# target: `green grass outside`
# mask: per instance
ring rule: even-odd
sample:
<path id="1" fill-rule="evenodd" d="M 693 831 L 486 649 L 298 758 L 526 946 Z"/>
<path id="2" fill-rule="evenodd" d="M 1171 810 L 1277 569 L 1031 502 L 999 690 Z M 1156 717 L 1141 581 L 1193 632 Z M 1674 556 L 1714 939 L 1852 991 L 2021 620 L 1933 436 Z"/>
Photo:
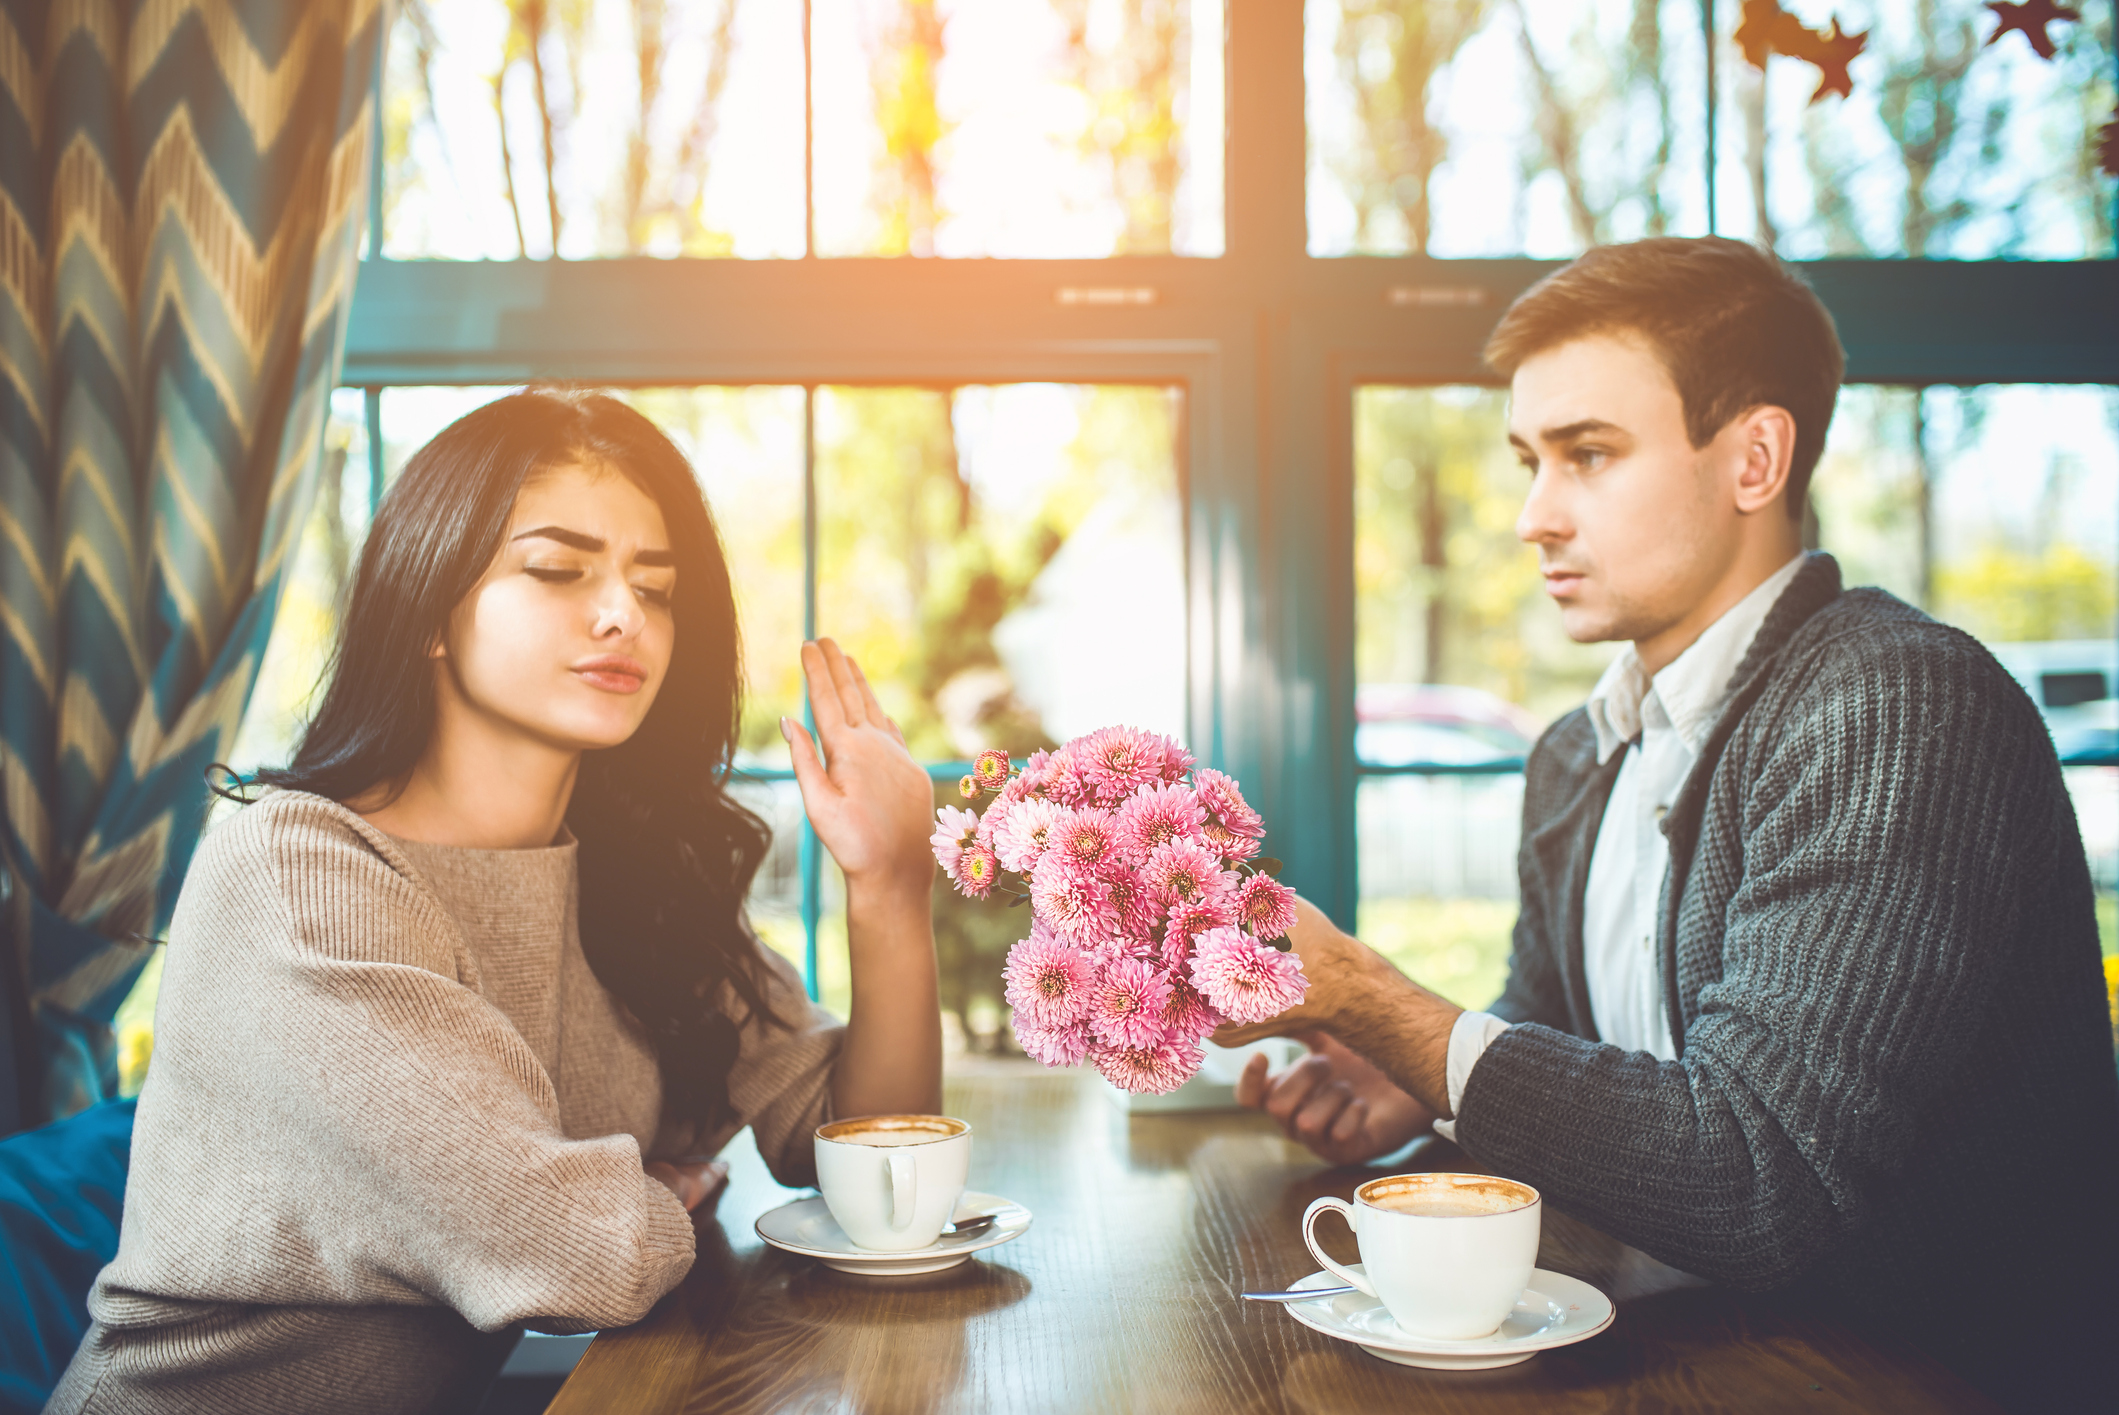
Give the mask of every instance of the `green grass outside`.
<path id="1" fill-rule="evenodd" d="M 1505 983 L 1517 906 L 1511 901 L 1414 897 L 1363 900 L 1358 916 L 1356 934 L 1414 980 L 1460 1006 L 1483 1009 L 1497 999 Z"/>

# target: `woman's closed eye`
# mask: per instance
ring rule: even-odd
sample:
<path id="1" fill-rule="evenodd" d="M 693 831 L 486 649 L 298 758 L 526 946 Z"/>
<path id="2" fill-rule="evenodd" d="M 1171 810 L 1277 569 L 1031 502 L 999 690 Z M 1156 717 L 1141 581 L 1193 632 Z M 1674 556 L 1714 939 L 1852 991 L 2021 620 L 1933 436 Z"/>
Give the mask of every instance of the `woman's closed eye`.
<path id="1" fill-rule="evenodd" d="M 576 567 L 525 565 L 525 573 L 541 583 L 556 584 L 574 583 L 583 579 L 586 572 Z M 659 608 L 668 608 L 673 604 L 674 587 L 636 582 L 632 587 L 637 596 L 644 602 Z"/>

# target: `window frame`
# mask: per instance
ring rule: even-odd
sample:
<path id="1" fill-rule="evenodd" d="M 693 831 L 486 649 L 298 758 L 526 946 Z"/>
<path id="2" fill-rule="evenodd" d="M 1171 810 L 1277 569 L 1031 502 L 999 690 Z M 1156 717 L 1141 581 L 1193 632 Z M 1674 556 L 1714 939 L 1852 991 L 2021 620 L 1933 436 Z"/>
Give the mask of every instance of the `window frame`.
<path id="1" fill-rule="evenodd" d="M 1479 347 L 1509 301 L 1564 261 L 1308 255 L 1305 223 L 1307 159 L 1302 5 L 1280 0 L 1226 0 L 1225 15 L 1224 256 L 1072 260 L 857 258 L 456 262 L 382 258 L 379 186 L 371 184 L 370 246 L 353 297 L 341 383 L 370 390 L 371 491 L 381 489 L 376 389 L 403 384 L 504 384 L 551 376 L 615 385 L 780 384 L 962 385 L 1029 381 L 1173 384 L 1184 391 L 1179 463 L 1186 531 L 1188 729 L 1200 759 L 1237 775 L 1270 824 L 1287 879 L 1348 928 L 1358 900 L 1354 751 L 1353 393 L 1361 384 L 1499 384 L 1479 361 Z M 1837 319 L 1852 383 L 2119 383 L 2119 262 L 1842 260 L 1797 263 Z M 1085 303 L 1080 291 L 1145 291 L 1148 303 Z"/>

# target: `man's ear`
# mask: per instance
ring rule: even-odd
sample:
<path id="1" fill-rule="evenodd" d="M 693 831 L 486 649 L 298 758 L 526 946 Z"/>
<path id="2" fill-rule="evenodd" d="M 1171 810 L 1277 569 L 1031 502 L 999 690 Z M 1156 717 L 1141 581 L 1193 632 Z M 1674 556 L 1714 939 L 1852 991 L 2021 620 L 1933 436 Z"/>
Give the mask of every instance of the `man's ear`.
<path id="1" fill-rule="evenodd" d="M 1739 416 L 1725 429 L 1724 437 L 1731 440 L 1730 455 L 1740 458 L 1734 487 L 1738 512 L 1748 515 L 1779 504 L 1789 484 L 1796 430 L 1795 420 L 1787 410 L 1773 405 L 1761 405 Z"/>

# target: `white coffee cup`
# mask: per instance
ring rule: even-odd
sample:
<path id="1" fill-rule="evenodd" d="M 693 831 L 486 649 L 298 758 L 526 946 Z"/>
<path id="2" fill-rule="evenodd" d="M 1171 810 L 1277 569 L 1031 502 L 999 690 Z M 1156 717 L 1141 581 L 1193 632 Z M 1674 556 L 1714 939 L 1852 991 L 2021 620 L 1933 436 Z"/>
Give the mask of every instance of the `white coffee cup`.
<path id="1" fill-rule="evenodd" d="M 951 1219 L 967 1182 L 972 1130 L 965 1121 L 937 1115 L 883 1115 L 845 1119 L 817 1127 L 814 1145 L 819 1188 L 834 1219 L 856 1246 L 879 1251 L 904 1251 L 931 1246 Z"/>
<path id="2" fill-rule="evenodd" d="M 1498 1330 L 1529 1283 L 1539 1248 L 1542 1200 L 1536 1189 L 1514 1181 L 1476 1174 L 1424 1173 L 1378 1178 L 1357 1188 L 1353 1205 L 1330 1196 L 1313 1201 L 1303 1216 L 1303 1238 L 1315 1258 L 1341 1279 L 1381 1301 L 1403 1332 L 1430 1339 L 1477 1340 Z M 1341 1212 L 1356 1235 L 1365 1275 L 1338 1264 L 1322 1251 L 1313 1230 L 1317 1218 L 1329 1209 Z"/>

